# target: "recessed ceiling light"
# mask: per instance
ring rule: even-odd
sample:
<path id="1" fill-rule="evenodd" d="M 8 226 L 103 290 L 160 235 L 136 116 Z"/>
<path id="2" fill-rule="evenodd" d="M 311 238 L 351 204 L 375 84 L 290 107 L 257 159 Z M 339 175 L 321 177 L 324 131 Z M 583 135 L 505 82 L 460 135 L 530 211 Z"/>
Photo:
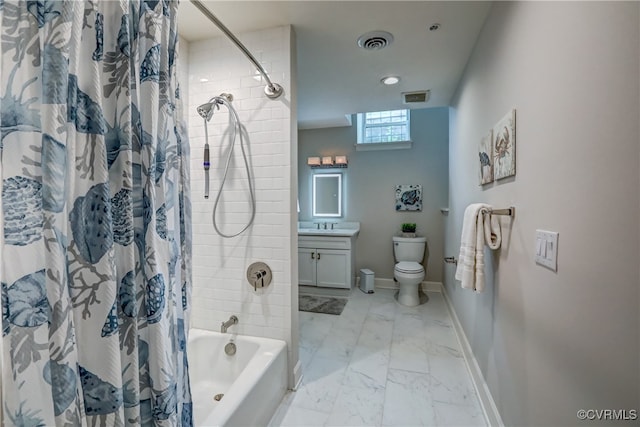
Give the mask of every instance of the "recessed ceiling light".
<path id="1" fill-rule="evenodd" d="M 385 84 L 386 85 L 393 85 L 397 84 L 400 80 L 400 78 L 396 76 L 388 76 L 381 79 L 381 83 Z"/>
<path id="2" fill-rule="evenodd" d="M 202 77 L 204 78 L 200 78 L 199 81 L 202 83 L 208 82 L 209 80 L 208 78 Z"/>

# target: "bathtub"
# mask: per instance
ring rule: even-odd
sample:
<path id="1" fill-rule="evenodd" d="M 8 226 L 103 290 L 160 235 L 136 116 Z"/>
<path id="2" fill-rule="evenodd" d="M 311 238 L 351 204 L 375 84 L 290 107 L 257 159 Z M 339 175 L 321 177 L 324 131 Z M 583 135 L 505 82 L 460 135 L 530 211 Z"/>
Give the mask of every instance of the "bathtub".
<path id="1" fill-rule="evenodd" d="M 279 340 L 227 334 L 192 328 L 189 333 L 188 350 L 189 371 L 193 405 L 194 426 L 198 427 L 205 426 L 266 426 L 275 412 L 287 388 L 287 361 L 286 342 Z M 236 346 L 236 354 L 228 357 L 223 348 L 232 339 Z M 225 395 L 218 401 L 214 398 L 222 394 Z"/>

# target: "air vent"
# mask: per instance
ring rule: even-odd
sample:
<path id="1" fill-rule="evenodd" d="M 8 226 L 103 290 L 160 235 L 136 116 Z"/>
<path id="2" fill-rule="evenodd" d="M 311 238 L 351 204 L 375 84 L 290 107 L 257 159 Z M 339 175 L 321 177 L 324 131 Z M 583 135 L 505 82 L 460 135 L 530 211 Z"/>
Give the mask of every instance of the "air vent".
<path id="1" fill-rule="evenodd" d="M 402 95 L 404 104 L 419 103 L 425 103 L 429 100 L 430 91 L 426 90 L 427 91 L 407 92 L 403 92 Z"/>
<path id="2" fill-rule="evenodd" d="M 383 31 L 373 31 L 368 33 L 364 34 L 358 38 L 357 42 L 359 47 L 368 50 L 378 50 L 383 48 L 389 45 L 393 42 L 393 35 L 387 32 Z"/>

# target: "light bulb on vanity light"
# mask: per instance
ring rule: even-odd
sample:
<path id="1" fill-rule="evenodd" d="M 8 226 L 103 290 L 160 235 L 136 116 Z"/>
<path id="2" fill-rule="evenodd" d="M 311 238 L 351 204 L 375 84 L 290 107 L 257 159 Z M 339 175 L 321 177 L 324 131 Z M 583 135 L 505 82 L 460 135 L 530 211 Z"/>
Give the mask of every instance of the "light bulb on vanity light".
<path id="1" fill-rule="evenodd" d="M 321 165 L 321 161 L 320 157 L 308 157 L 307 162 L 308 166 L 319 166 Z"/>
<path id="2" fill-rule="evenodd" d="M 329 166 L 333 165 L 333 160 L 331 156 L 326 156 L 322 157 L 322 165 L 325 166 Z"/>
<path id="3" fill-rule="evenodd" d="M 346 166 L 347 164 L 347 157 L 344 155 L 337 155 L 335 159 L 335 164 L 337 165 Z"/>

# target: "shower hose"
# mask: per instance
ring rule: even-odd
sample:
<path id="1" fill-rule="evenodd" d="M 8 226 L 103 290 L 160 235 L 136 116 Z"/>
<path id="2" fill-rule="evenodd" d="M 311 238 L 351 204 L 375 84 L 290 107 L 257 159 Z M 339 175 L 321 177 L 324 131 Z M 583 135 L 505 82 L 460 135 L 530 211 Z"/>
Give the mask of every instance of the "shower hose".
<path id="1" fill-rule="evenodd" d="M 244 145 L 243 134 L 238 114 L 234 107 L 223 97 L 214 97 L 215 104 L 221 104 L 225 105 L 231 114 L 233 122 L 233 129 L 230 138 L 230 146 L 225 164 L 224 172 L 214 204 L 212 215 L 212 223 L 215 230 L 219 235 L 225 238 L 230 238 L 235 237 L 241 234 L 250 227 L 254 220 L 256 211 L 255 191 L 253 185 L 251 173 Z M 233 153 L 236 141 L 238 137 L 246 171 L 249 190 L 251 211 L 250 219 L 244 227 L 236 233 L 232 234 L 227 234 L 223 232 L 217 224 L 216 213 L 220 204 L 221 197 L 227 178 L 229 167 Z M 205 170 L 205 198 L 208 198 L 209 188 L 209 179 L 208 175 L 209 163 L 209 157 L 208 129 L 207 118 L 204 119 L 205 131 L 205 160 L 204 164 Z"/>

